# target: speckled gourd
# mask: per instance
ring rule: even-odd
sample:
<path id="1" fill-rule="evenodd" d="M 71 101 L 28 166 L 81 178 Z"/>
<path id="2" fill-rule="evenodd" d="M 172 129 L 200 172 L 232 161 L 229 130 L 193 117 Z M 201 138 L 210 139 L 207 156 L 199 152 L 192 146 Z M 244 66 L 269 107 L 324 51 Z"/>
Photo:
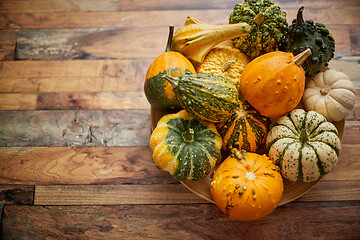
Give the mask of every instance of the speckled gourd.
<path id="1" fill-rule="evenodd" d="M 222 144 L 222 140 L 216 129 L 215 125 L 212 123 L 195 119 L 192 115 L 188 114 L 185 110 L 182 110 L 174 114 L 167 114 L 160 119 L 150 138 L 150 149 L 153 153 L 152 158 L 157 167 L 170 173 L 176 180 L 198 180 L 208 175 L 211 170 L 222 158 L 220 149 Z"/>
<path id="2" fill-rule="evenodd" d="M 332 123 L 327 121 L 325 117 L 314 111 L 306 111 L 302 109 L 294 109 L 288 114 L 278 119 L 275 125 L 268 133 L 266 141 L 267 148 L 269 149 L 269 157 L 280 167 L 283 177 L 291 181 L 299 181 L 309 182 L 316 181 L 322 176 L 330 172 L 337 162 L 341 148 L 341 144 L 336 127 Z"/>
<path id="3" fill-rule="evenodd" d="M 166 75 L 163 77 L 172 84 L 175 94 L 181 105 L 188 113 L 192 114 L 199 119 L 216 123 L 224 121 L 230 117 L 239 105 L 239 94 L 237 88 L 233 82 L 226 78 L 221 76 L 205 73 L 194 74 L 188 73 L 175 78 Z"/>

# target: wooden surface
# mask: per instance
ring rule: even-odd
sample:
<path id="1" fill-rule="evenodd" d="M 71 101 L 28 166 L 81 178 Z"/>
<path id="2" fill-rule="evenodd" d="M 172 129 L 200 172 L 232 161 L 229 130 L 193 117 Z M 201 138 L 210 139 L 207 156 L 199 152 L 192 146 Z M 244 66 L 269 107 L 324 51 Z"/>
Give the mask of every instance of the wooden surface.
<path id="1" fill-rule="evenodd" d="M 304 18 L 326 24 L 336 41 L 336 53 L 329 67 L 347 73 L 357 88 L 357 104 L 346 120 L 341 154 L 336 168 L 308 193 L 295 201 L 277 208 L 271 215 L 254 222 L 240 222 L 229 219 L 214 205 L 198 197 L 153 164 L 148 146 L 150 133 L 150 107 L 143 93 L 144 76 L 151 61 L 164 50 L 170 24 L 180 27 L 188 14 L 210 24 L 226 24 L 230 14 L 237 1 L 219 0 L 182 1 L 98 0 L 0 0 L 0 7 L 0 232 L 2 239 L 240 239 L 244 237 L 248 239 L 360 239 L 360 66 L 360 0 L 334 1 L 330 0 L 276 1 L 287 14 L 290 23 L 301 5 L 305 6 Z"/>

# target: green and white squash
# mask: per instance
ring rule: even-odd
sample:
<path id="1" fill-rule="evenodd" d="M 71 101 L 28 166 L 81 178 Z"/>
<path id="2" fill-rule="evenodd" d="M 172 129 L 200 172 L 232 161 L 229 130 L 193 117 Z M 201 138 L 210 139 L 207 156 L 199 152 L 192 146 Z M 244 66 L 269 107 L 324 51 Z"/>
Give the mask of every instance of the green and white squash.
<path id="1" fill-rule="evenodd" d="M 163 77 L 172 84 L 174 92 L 181 105 L 186 111 L 199 119 L 216 123 L 223 122 L 229 118 L 239 106 L 239 93 L 235 84 L 230 80 L 225 77 L 218 75 L 214 75 L 210 73 L 204 73 L 192 74 L 188 72 L 188 73 L 175 78 L 166 75 Z"/>
<path id="2" fill-rule="evenodd" d="M 159 121 L 150 138 L 150 149 L 153 153 L 152 158 L 157 167 L 170 173 L 176 180 L 198 180 L 208 175 L 211 170 L 222 158 L 221 154 L 222 138 L 218 133 L 214 124 L 209 122 L 198 120 L 184 110 L 177 113 L 164 115 Z"/>
<path id="3" fill-rule="evenodd" d="M 300 180 L 306 182 L 316 181 L 322 176 L 330 172 L 337 162 L 341 148 L 341 144 L 336 127 L 332 123 L 327 121 L 325 117 L 314 111 L 307 112 L 302 109 L 296 109 L 278 119 L 267 135 L 266 144 L 269 151 L 269 157 L 280 167 L 283 177 L 291 181 L 295 181 Z"/>

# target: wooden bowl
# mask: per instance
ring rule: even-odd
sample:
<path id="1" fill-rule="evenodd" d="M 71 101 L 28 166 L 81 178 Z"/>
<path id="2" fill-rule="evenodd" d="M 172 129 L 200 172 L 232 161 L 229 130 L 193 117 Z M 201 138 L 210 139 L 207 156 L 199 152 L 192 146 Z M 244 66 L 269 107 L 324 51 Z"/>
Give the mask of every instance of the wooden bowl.
<path id="1" fill-rule="evenodd" d="M 284 188 L 283 195 L 280 201 L 278 206 L 280 206 L 295 200 L 309 191 L 321 180 L 321 177 L 318 181 L 306 183 L 301 181 L 294 182 L 284 179 Z M 181 181 L 182 184 L 192 192 L 197 195 L 206 200 L 212 203 L 215 203 L 212 197 L 210 190 L 210 185 L 211 181 L 210 177 L 211 173 L 207 176 L 197 181 L 193 181 L 189 180 Z M 162 116 L 166 114 L 165 112 L 161 112 L 151 107 L 150 122 L 151 120 L 151 129 L 154 130 L 158 121 Z M 342 140 L 345 122 L 344 120 L 339 122 L 333 122 L 337 129 L 338 129 L 339 135 L 340 140 Z"/>

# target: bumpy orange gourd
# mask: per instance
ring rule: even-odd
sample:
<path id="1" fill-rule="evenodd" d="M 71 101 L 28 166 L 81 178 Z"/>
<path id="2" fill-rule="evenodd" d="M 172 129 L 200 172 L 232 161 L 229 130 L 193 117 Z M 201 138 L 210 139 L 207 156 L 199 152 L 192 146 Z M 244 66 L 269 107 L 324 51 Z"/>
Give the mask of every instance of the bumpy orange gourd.
<path id="1" fill-rule="evenodd" d="M 241 90 L 246 100 L 257 110 L 263 115 L 269 117 L 279 117 L 289 112 L 295 108 L 301 100 L 305 86 L 305 72 L 301 66 L 301 65 L 311 53 L 310 49 L 307 50 L 294 57 L 292 53 L 288 53 L 280 51 L 271 52 L 258 57 L 246 65 L 242 73 L 240 83 Z"/>
<path id="2" fill-rule="evenodd" d="M 280 173 L 280 169 L 265 155 L 261 155 L 244 151 L 233 149 L 229 157 L 224 160 L 216 170 L 213 175 L 210 189 L 214 200 L 216 204 L 228 217 L 243 221 L 249 221 L 258 219 L 266 216 L 272 212 L 277 206 L 283 194 L 283 181 Z"/>

